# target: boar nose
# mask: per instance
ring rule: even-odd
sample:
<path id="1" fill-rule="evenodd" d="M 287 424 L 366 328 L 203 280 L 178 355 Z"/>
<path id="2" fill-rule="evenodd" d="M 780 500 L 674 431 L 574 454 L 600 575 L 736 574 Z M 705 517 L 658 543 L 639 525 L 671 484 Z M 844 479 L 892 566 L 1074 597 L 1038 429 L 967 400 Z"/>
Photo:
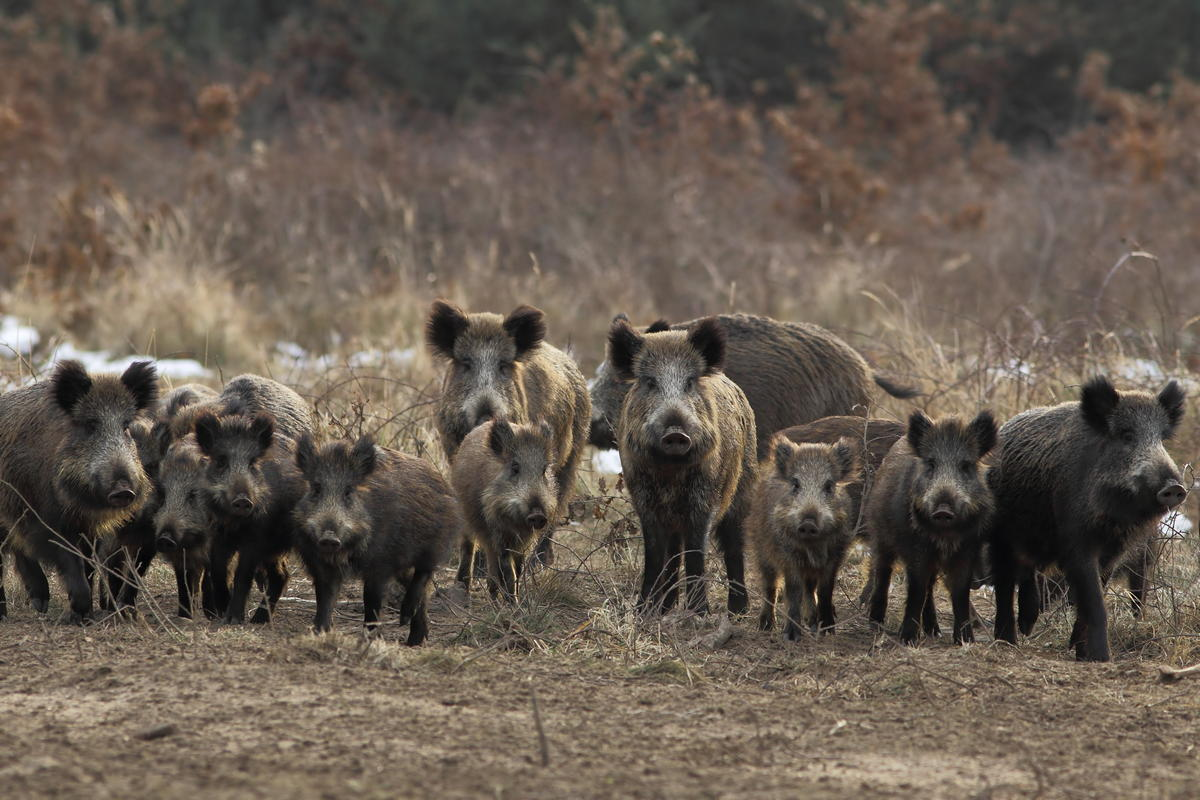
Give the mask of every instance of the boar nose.
<path id="1" fill-rule="evenodd" d="M 341 549 L 341 541 L 333 531 L 326 530 L 322 533 L 318 540 L 318 545 L 321 550 L 326 553 L 334 553 Z"/>
<path id="2" fill-rule="evenodd" d="M 232 502 L 232 507 L 235 513 L 242 515 L 247 515 L 254 509 L 254 504 L 246 494 L 238 494 Z"/>
<path id="3" fill-rule="evenodd" d="M 1167 508 L 1173 508 L 1183 502 L 1187 495 L 1187 491 L 1180 483 L 1171 483 L 1160 490 L 1157 495 L 1158 502 L 1163 506 Z"/>
<path id="4" fill-rule="evenodd" d="M 661 439 L 661 445 L 664 452 L 670 455 L 685 455 L 691 448 L 692 442 L 689 436 L 681 429 L 677 427 L 673 427 L 668 429 Z"/>
<path id="5" fill-rule="evenodd" d="M 124 508 L 131 504 L 136 498 L 136 494 L 128 483 L 124 482 L 120 482 L 114 486 L 107 496 L 107 500 L 110 506 L 117 508 Z"/>
<path id="6" fill-rule="evenodd" d="M 478 427 L 494 418 L 495 414 L 494 410 L 490 404 L 486 403 L 477 408 L 474 423 L 474 427 Z"/>
<path id="7" fill-rule="evenodd" d="M 535 510 L 527 514 L 526 521 L 534 531 L 539 530 L 545 527 L 548 521 L 544 512 L 540 510 Z"/>
<path id="8" fill-rule="evenodd" d="M 803 535 L 815 535 L 818 531 L 818 527 L 815 519 L 811 517 L 806 517 L 799 523 L 798 530 Z"/>
<path id="9" fill-rule="evenodd" d="M 935 508 L 931 516 L 934 521 L 943 522 L 949 522 L 955 519 L 954 512 L 949 503 L 940 503 Z"/>
<path id="10" fill-rule="evenodd" d="M 174 528 L 165 528 L 157 534 L 155 542 L 156 551 L 165 553 L 174 551 L 178 547 L 178 543 Z"/>

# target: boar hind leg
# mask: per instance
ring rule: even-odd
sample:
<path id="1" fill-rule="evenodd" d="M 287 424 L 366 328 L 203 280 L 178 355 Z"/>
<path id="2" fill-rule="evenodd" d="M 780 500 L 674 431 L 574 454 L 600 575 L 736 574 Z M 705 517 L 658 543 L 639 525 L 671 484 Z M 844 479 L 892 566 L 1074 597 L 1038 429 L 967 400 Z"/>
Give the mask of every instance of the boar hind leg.
<path id="1" fill-rule="evenodd" d="M 406 642 L 407 646 L 417 646 L 423 643 L 428 637 L 427 593 L 432 576 L 431 570 L 416 569 L 407 587 L 404 601 L 401 608 L 401 620 L 408 620 L 410 628 L 408 638 Z"/>
<path id="2" fill-rule="evenodd" d="M 925 608 L 930 591 L 930 582 L 934 578 L 933 573 L 926 565 L 916 564 L 907 564 L 907 587 L 906 600 L 900 634 L 901 641 L 907 645 L 915 645 L 918 640 Z"/>
<path id="3" fill-rule="evenodd" d="M 941 632 L 937 619 L 934 592 L 937 581 L 937 570 L 932 570 L 929 576 L 925 591 L 925 601 L 922 613 L 922 628 L 926 636 L 933 638 L 939 637 Z"/>
<path id="4" fill-rule="evenodd" d="M 1077 660 L 1098 661 L 1110 661 L 1107 625 L 1107 613 L 1104 604 L 1098 565 L 1095 558 L 1079 558 L 1064 565 L 1064 572 L 1076 597 L 1076 621 L 1072 632 L 1071 645 L 1075 648 Z"/>
<path id="5" fill-rule="evenodd" d="M 823 575 L 817 586 L 817 607 L 821 633 L 825 635 L 833 634 L 835 630 L 835 614 L 833 602 L 833 595 L 836 583 L 836 568 Z"/>
<path id="6" fill-rule="evenodd" d="M 30 557 L 20 552 L 13 552 L 14 565 L 21 579 L 31 606 L 36 612 L 44 614 L 48 611 L 49 593 L 49 586 L 46 576 L 37 560 Z"/>
<path id="7" fill-rule="evenodd" d="M 991 553 L 995 595 L 995 615 L 993 637 L 996 641 L 1003 641 L 1015 645 L 1017 640 L 1017 631 L 1013 605 L 1016 576 L 1012 552 L 1008 547 L 994 539 Z"/>
<path id="8" fill-rule="evenodd" d="M 760 630 L 768 631 L 773 629 L 775 620 L 775 608 L 778 596 L 779 585 L 779 576 L 775 569 L 764 563 L 761 567 L 761 572 L 763 595 L 763 605 L 759 616 L 758 625 Z"/>
<path id="9" fill-rule="evenodd" d="M 1022 577 L 1018 583 L 1017 594 L 1018 622 L 1018 629 L 1022 634 L 1027 636 L 1031 634 L 1038 619 L 1043 606 L 1044 594 L 1033 573 Z"/>
<path id="10" fill-rule="evenodd" d="M 728 607 L 731 614 L 740 614 L 745 613 L 749 605 L 747 589 L 745 583 L 744 570 L 743 517 L 731 511 L 717 524 L 716 537 L 723 554 L 729 586 Z"/>

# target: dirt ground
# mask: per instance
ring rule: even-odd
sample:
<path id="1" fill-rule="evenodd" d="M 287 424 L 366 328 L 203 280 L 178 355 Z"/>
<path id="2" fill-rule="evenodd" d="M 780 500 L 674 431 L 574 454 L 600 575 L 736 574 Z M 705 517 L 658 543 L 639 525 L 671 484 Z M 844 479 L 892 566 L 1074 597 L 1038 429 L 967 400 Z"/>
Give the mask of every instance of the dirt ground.
<path id="1" fill-rule="evenodd" d="M 431 642 L 423 648 L 405 648 L 395 626 L 369 645 L 358 634 L 361 607 L 349 593 L 339 607 L 336 634 L 319 639 L 307 633 L 313 595 L 305 577 L 296 576 L 271 626 L 226 627 L 181 621 L 156 610 L 172 608 L 171 578 L 156 565 L 140 620 L 96 622 L 82 629 L 44 622 L 18 597 L 0 628 L 0 780 L 4 797 L 373 797 L 981 797 L 1192 797 L 1200 784 L 1200 683 L 1160 684 L 1156 665 L 1125 650 L 1111 665 L 1076 664 L 1052 632 L 1017 649 L 985 643 L 958 649 L 942 639 L 912 650 L 873 636 L 849 597 L 841 597 L 841 628 L 835 636 L 791 644 L 737 620 L 732 638 L 717 647 L 721 619 L 635 622 L 624 598 L 589 609 L 544 572 L 526 601 L 554 607 L 551 616 L 495 609 L 478 589 L 469 611 L 446 603 L 449 570 L 441 576 Z"/>

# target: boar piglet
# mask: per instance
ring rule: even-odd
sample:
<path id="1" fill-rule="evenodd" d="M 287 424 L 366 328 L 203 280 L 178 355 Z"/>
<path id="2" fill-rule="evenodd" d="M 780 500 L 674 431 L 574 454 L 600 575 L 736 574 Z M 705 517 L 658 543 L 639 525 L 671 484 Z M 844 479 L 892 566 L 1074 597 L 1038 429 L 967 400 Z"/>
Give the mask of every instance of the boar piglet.
<path id="1" fill-rule="evenodd" d="M 215 618 L 224 613 L 225 608 L 219 608 L 209 573 L 211 550 L 216 528 L 213 516 L 205 499 L 208 460 L 199 447 L 193 434 L 170 444 L 159 470 L 159 503 L 153 519 L 156 551 L 172 563 L 177 584 L 179 617 L 192 618 L 203 587 L 202 607 L 206 617 Z"/>
<path id="2" fill-rule="evenodd" d="M 708 608 L 704 560 L 713 529 L 724 554 L 729 587 L 729 611 L 742 614 L 747 605 L 743 560 L 743 522 L 749 510 L 757 470 L 754 415 L 743 391 L 722 373 L 725 357 L 725 335 L 717 318 L 707 318 L 685 331 L 665 331 L 641 334 L 620 318 L 610 329 L 608 360 L 621 380 L 632 384 L 623 402 L 616 431 L 625 479 L 641 524 L 645 551 L 645 565 L 639 605 L 644 612 L 666 611 L 677 602 L 680 562 L 686 574 L 687 608 L 703 614 Z"/>
<path id="3" fill-rule="evenodd" d="M 307 487 L 295 463 L 293 440 L 275 433 L 274 418 L 265 412 L 252 417 L 200 415 L 195 422 L 195 438 L 201 452 L 208 460 L 203 493 L 218 530 L 213 543 L 210 569 L 217 607 L 225 605 L 225 622 L 239 623 L 244 620 L 246 600 L 256 573 L 263 572 L 267 594 L 250 621 L 257 623 L 268 623 L 289 578 L 286 557 L 294 542 L 293 508 Z M 234 553 L 239 557 L 227 603 L 225 599 L 229 563 Z"/>
<path id="4" fill-rule="evenodd" d="M 801 638 L 803 626 L 826 633 L 834 632 L 835 618 L 833 596 L 837 575 L 855 531 L 857 504 L 849 492 L 849 484 L 860 479 L 860 447 L 857 441 L 846 437 L 833 444 L 795 444 L 782 434 L 775 435 L 768 458 L 760 465 L 753 509 L 748 520 L 748 535 L 752 539 L 761 571 L 764 601 L 758 624 L 763 631 L 773 628 L 780 578 L 784 583 L 788 607 L 784 636 L 791 641 Z"/>
<path id="5" fill-rule="evenodd" d="M 1173 435 L 1183 417 L 1185 393 L 1176 381 L 1169 382 L 1157 395 L 1138 391 L 1119 392 L 1106 377 L 1095 377 L 1082 386 L 1079 401 L 1027 410 L 1001 427 L 998 463 L 989 476 L 996 495 L 997 515 L 990 539 L 990 553 L 996 589 L 995 638 L 1016 643 L 1012 593 L 1017 580 L 1021 582 L 1019 625 L 1027 635 L 1037 620 L 1038 605 L 1032 571 L 1056 564 L 1066 578 L 1077 609 L 1071 641 L 1078 659 L 1104 661 L 1110 658 L 1106 612 L 1102 594 L 1103 580 L 1154 537 L 1160 517 L 1183 502 L 1187 494 L 1178 468 L 1163 444 Z"/>
<path id="6" fill-rule="evenodd" d="M 92 587 L 97 539 L 110 533 L 137 513 L 151 489 L 129 430 L 137 415 L 157 401 L 157 374 L 151 362 L 135 362 L 120 375 L 90 375 L 80 362 L 66 361 L 59 363 L 50 379 L 0 395 L 0 525 L 7 527 L 6 549 L 13 553 L 15 563 L 35 610 L 46 612 L 50 589 L 38 561 L 54 564 L 66 584 L 70 606 L 67 619 L 78 623 L 92 612 Z"/>
<path id="7" fill-rule="evenodd" d="M 491 313 L 469 313 L 443 300 L 434 301 L 426 325 L 426 340 L 433 355 L 449 362 L 435 416 L 443 448 L 452 464 L 466 435 L 491 419 L 506 418 L 512 425 L 545 421 L 553 433 L 554 477 L 558 492 L 552 504 L 565 508 L 574 485 L 577 468 L 586 440 L 591 410 L 586 382 L 572 358 L 547 342 L 544 312 L 530 306 L 520 306 L 505 317 Z M 538 557 L 544 564 L 552 561 L 551 537 L 554 526 L 544 528 L 538 547 Z"/>
<path id="8" fill-rule="evenodd" d="M 405 587 L 400 624 L 410 624 L 407 645 L 420 645 L 428 636 L 426 600 L 432 576 L 462 532 L 462 519 L 457 503 L 446 481 L 427 461 L 377 446 L 366 436 L 353 443 L 340 441 L 317 446 L 307 434 L 296 443 L 296 462 L 308 485 L 294 511 L 297 534 L 296 547 L 313 580 L 317 601 L 314 628 L 318 633 L 331 630 L 333 609 L 345 578 L 360 576 L 363 582 L 364 623 L 369 631 L 378 625 L 385 592 L 391 582 L 399 580 Z"/>
<path id="9" fill-rule="evenodd" d="M 870 618 L 878 627 L 883 625 L 893 565 L 898 557 L 906 566 L 908 590 L 899 638 L 906 644 L 915 644 L 922 628 L 927 636 L 939 635 L 933 592 L 939 574 L 943 574 L 950 593 L 954 620 L 953 639 L 956 644 L 974 640 L 969 599 L 974 569 L 995 502 L 986 480 L 986 467 L 980 462 L 996 444 L 996 423 L 990 411 L 982 411 L 969 423 L 954 415 L 934 421 L 918 410 L 910 415 L 906 438 L 897 442 L 882 463 L 866 505 L 866 524 L 873 550 Z"/>
<path id="10" fill-rule="evenodd" d="M 543 421 L 531 424 L 513 424 L 502 418 L 473 429 L 463 441 L 452 468 L 452 483 L 462 506 L 468 534 L 459 566 L 458 579 L 469 589 L 474 548 L 478 545 L 487 559 L 490 588 L 493 594 L 502 593 L 507 599 L 516 600 L 523 565 L 537 535 L 555 520 L 559 513 L 553 429 Z"/>

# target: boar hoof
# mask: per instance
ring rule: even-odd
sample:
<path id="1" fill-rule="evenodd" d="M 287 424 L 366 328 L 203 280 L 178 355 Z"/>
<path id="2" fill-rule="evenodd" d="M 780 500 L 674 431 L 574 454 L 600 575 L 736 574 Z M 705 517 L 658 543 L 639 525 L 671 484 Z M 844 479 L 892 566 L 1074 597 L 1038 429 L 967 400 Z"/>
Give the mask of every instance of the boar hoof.
<path id="1" fill-rule="evenodd" d="M 784 635 L 786 640 L 796 642 L 801 641 L 804 637 L 803 631 L 801 627 L 789 621 L 789 623 L 785 626 Z"/>
<path id="2" fill-rule="evenodd" d="M 34 611 L 40 614 L 45 614 L 48 610 L 48 598 L 32 597 L 29 600 L 30 604 Z"/>
<path id="3" fill-rule="evenodd" d="M 764 609 L 760 614 L 758 620 L 758 626 L 761 631 L 769 631 L 773 629 L 774 625 L 774 614 Z"/>
<path id="4" fill-rule="evenodd" d="M 268 609 L 260 606 L 260 607 L 256 609 L 250 620 L 251 624 L 268 624 L 271 620 L 271 615 Z"/>

